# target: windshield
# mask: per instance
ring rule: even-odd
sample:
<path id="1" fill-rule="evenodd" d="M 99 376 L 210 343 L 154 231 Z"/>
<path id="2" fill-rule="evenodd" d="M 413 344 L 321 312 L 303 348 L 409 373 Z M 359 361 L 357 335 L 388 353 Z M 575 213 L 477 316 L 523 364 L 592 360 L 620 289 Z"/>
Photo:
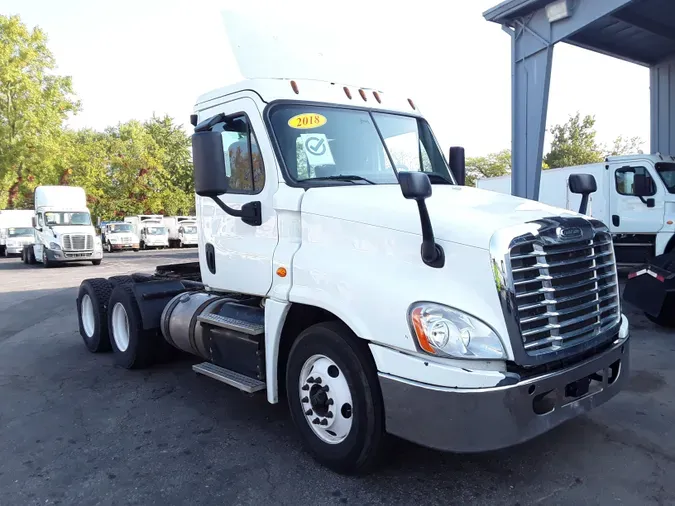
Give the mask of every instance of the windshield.
<path id="1" fill-rule="evenodd" d="M 112 233 L 128 232 L 132 232 L 132 228 L 130 224 L 116 224 L 112 225 L 109 225 L 109 231 Z"/>
<path id="2" fill-rule="evenodd" d="M 316 182 L 343 176 L 357 176 L 349 180 L 350 184 L 398 184 L 396 171 L 423 171 L 436 177 L 431 178 L 432 183 L 452 183 L 452 178 L 447 165 L 426 122 L 418 118 L 390 113 L 371 112 L 366 110 L 295 104 L 274 106 L 270 115 L 271 125 L 281 150 L 284 163 L 290 177 L 295 181 Z"/>
<path id="3" fill-rule="evenodd" d="M 46 225 L 48 226 L 77 225 L 82 225 L 87 226 L 91 225 L 90 215 L 86 212 L 45 212 L 44 216 Z"/>
<path id="4" fill-rule="evenodd" d="M 669 193 L 675 193 L 675 163 L 656 163 L 656 170 L 666 186 Z"/>
<path id="5" fill-rule="evenodd" d="M 148 227 L 147 226 L 146 231 L 148 235 L 163 235 L 167 233 L 165 227 Z"/>
<path id="6" fill-rule="evenodd" d="M 184 234 L 188 234 L 188 235 L 197 233 L 197 229 L 196 226 L 186 226 L 182 229 L 184 230 Z"/>
<path id="7" fill-rule="evenodd" d="M 12 237 L 31 236 L 33 235 L 33 229 L 31 228 L 9 228 L 8 231 L 8 237 Z"/>

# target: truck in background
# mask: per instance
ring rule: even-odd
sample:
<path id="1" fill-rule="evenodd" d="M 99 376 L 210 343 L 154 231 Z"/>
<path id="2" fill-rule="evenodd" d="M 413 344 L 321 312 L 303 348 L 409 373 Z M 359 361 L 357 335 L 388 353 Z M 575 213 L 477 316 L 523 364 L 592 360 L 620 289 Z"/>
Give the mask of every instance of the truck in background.
<path id="1" fill-rule="evenodd" d="M 124 222 L 132 225 L 133 232 L 138 236 L 140 249 L 157 248 L 165 248 L 169 246 L 169 237 L 167 228 L 163 224 L 163 215 L 137 215 L 124 218 Z"/>
<path id="2" fill-rule="evenodd" d="M 167 359 L 176 348 L 201 358 L 194 371 L 249 393 L 264 392 L 270 404 L 285 398 L 300 439 L 317 461 L 341 473 L 365 472 L 377 462 L 389 433 L 431 448 L 462 453 L 494 450 L 524 442 L 608 401 L 619 392 L 629 378 L 630 340 L 627 319 L 622 312 L 610 230 L 597 219 L 543 204 L 464 186 L 464 151 L 452 147 L 448 165 L 426 120 L 412 99 L 326 81 L 276 79 L 252 79 L 202 95 L 194 108 L 192 145 L 199 231 L 199 262 L 157 266 L 155 273 L 83 280 L 76 300 L 81 337 L 90 352 L 113 351 L 116 364 L 133 370 Z M 576 190 L 587 197 L 596 185 L 591 178 L 578 178 Z"/>
<path id="3" fill-rule="evenodd" d="M 129 250 L 138 251 L 140 246 L 139 237 L 135 232 L 131 223 L 121 222 L 100 222 L 101 238 L 104 250 L 110 253 L 114 251 Z"/>
<path id="4" fill-rule="evenodd" d="M 45 268 L 59 263 L 83 261 L 90 261 L 95 265 L 100 265 L 103 255 L 101 241 L 97 235 L 91 220 L 91 216 L 87 207 L 85 191 L 82 187 L 62 186 L 40 186 L 35 189 L 35 214 L 32 218 L 35 239 L 33 243 L 25 246 L 22 252 L 22 260 L 27 264 L 42 263 Z"/>
<path id="5" fill-rule="evenodd" d="M 6 257 L 13 255 L 21 255 L 24 245 L 34 243 L 34 231 L 32 227 L 32 218 L 35 214 L 34 210 L 0 210 L 0 254 Z"/>
<path id="6" fill-rule="evenodd" d="M 621 265 L 635 265 L 650 262 L 653 258 L 675 250 L 675 156 L 637 154 L 632 155 L 609 157 L 602 163 L 541 171 L 539 202 L 567 209 L 576 209 L 579 205 L 579 196 L 570 192 L 568 182 L 570 174 L 591 173 L 596 179 L 598 191 L 591 196 L 588 214 L 608 225 L 613 237 L 617 263 Z M 511 194 L 511 175 L 492 178 L 479 179 L 476 184 L 479 188 L 507 194 Z"/>
<path id="7" fill-rule="evenodd" d="M 163 218 L 163 225 L 167 228 L 169 236 L 168 239 L 170 247 L 177 247 L 181 248 L 191 246 L 197 246 L 198 242 L 198 237 L 197 220 L 196 216 L 172 216 Z"/>

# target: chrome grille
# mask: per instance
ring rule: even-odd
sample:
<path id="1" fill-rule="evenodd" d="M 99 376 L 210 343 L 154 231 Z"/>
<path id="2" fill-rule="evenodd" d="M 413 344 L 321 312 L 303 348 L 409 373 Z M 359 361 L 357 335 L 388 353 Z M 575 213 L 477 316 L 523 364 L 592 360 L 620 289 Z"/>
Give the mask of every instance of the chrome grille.
<path id="1" fill-rule="evenodd" d="M 93 250 L 93 236 L 89 235 L 81 235 L 72 234 L 68 235 L 63 235 L 63 244 L 64 250 L 73 251 L 78 251 Z"/>
<path id="2" fill-rule="evenodd" d="M 577 345 L 593 338 L 617 323 L 620 317 L 619 294 L 611 236 L 604 232 L 597 232 L 591 239 L 572 242 L 549 243 L 534 237 L 511 248 L 509 254 L 512 286 L 523 345 L 528 355 L 539 355 Z"/>

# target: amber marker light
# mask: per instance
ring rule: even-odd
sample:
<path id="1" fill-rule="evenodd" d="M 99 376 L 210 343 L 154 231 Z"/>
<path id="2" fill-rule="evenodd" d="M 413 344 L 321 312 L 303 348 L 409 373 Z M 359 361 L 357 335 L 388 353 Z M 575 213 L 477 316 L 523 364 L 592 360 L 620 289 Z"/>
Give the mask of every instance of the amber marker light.
<path id="1" fill-rule="evenodd" d="M 416 336 L 421 348 L 425 351 L 431 354 L 436 354 L 436 352 L 427 339 L 421 319 L 423 308 L 417 308 L 412 311 L 411 316 L 412 321 Z"/>

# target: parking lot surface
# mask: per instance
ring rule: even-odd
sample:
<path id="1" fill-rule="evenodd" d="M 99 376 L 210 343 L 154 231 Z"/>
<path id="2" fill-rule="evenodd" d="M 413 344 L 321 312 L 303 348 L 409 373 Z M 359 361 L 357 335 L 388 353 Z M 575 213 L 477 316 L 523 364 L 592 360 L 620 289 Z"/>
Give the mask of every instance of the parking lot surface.
<path id="1" fill-rule="evenodd" d="M 191 371 L 189 359 L 139 372 L 114 368 L 110 354 L 93 355 L 87 352 L 78 333 L 75 299 L 81 279 L 134 272 L 151 272 L 156 264 L 194 260 L 197 250 L 107 254 L 99 267 L 86 264 L 47 269 L 22 264 L 19 259 L 0 259 L 0 505 L 57 504 L 149 505 L 154 504 L 228 505 L 243 504 L 396 504 L 549 505 L 622 504 L 626 505 L 675 504 L 675 372 L 675 335 L 659 329 L 626 307 L 632 330 L 632 373 L 629 387 L 609 403 L 517 448 L 479 455 L 448 455 L 393 439 L 386 464 L 376 473 L 363 478 L 341 477 L 317 465 L 300 447 L 284 404 L 270 406 L 263 395 L 249 396 Z"/>

